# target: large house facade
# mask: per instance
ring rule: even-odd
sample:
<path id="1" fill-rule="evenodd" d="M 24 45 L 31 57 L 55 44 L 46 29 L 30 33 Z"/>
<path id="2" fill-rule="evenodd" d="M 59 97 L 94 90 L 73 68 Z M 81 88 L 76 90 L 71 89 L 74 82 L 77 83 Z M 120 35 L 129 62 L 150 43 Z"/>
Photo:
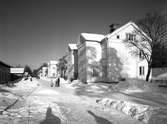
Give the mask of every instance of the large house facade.
<path id="1" fill-rule="evenodd" d="M 78 79 L 82 81 L 83 82 L 100 82 L 98 81 L 109 82 L 116 81 L 129 78 L 145 79 L 147 72 L 148 66 L 147 61 L 143 58 L 142 54 L 141 56 L 136 56 L 131 52 L 136 48 L 132 47 L 127 47 L 129 46 L 125 43 L 129 40 L 135 41 L 135 39 L 139 39 L 143 37 L 147 37 L 145 33 L 144 32 L 136 34 L 133 33 L 138 31 L 142 32 L 136 24 L 132 22 L 128 22 L 128 23 L 116 29 L 112 32 L 106 35 L 96 34 L 85 33 L 81 33 L 80 36 L 79 40 L 77 44 L 77 52 L 78 56 L 74 56 L 74 58 L 77 57 L 77 59 L 74 59 L 74 63 L 77 63 L 78 67 Z"/>
<path id="2" fill-rule="evenodd" d="M 102 57 L 103 65 L 102 63 L 103 73 L 103 79 L 105 79 L 111 81 L 117 80 L 120 79 L 130 78 L 145 79 L 147 73 L 148 67 L 148 65 L 146 59 L 144 59 L 142 54 L 140 52 L 142 51 L 137 51 L 139 52 L 139 56 L 134 55 L 133 52 L 137 48 L 133 47 L 128 47 L 127 43 L 125 43 L 129 41 L 127 40 L 133 40 L 131 41 L 135 42 L 137 38 L 138 40 L 142 37 L 148 37 L 143 33 L 135 33 L 133 32 L 140 31 L 141 31 L 138 26 L 134 23 L 132 22 L 130 22 L 117 29 L 111 33 L 105 36 L 105 37 L 102 41 Z"/>

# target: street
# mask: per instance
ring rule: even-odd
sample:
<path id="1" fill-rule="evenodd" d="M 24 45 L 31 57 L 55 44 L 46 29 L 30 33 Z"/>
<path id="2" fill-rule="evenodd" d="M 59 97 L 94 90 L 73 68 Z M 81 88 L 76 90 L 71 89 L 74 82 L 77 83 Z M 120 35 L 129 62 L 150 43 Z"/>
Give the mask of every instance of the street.
<path id="1" fill-rule="evenodd" d="M 126 115 L 118 111 L 114 110 L 109 110 L 102 107 L 96 104 L 96 97 L 79 96 L 74 93 L 74 89 L 69 88 L 62 85 L 62 86 L 58 88 L 56 87 L 50 87 L 50 86 L 49 82 L 40 80 L 35 80 L 37 81 L 39 85 L 33 92 L 26 96 L 22 96 L 24 97 L 24 102 L 19 101 L 18 103 L 17 103 L 12 107 L 5 112 L 3 112 L 7 114 L 0 115 L 0 124 L 61 124 L 79 124 L 77 123 L 84 124 L 140 124 L 142 123 L 134 119 L 132 119 Z M 19 106 L 16 104 L 18 104 L 22 105 L 19 107 L 15 107 L 15 106 Z"/>

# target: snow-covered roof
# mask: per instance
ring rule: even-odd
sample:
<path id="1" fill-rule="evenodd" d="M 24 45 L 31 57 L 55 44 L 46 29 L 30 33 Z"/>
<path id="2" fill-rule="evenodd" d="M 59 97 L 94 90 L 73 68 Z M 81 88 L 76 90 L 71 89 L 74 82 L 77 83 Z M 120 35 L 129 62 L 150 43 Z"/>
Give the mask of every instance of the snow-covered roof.
<path id="1" fill-rule="evenodd" d="M 0 60 L 0 65 L 6 66 L 7 67 L 11 67 L 11 66 L 1 61 Z"/>
<path id="2" fill-rule="evenodd" d="M 145 32 L 142 31 L 134 22 L 130 21 L 129 22 L 117 29 L 111 33 L 106 35 L 106 36 L 104 37 L 109 38 L 118 33 L 124 29 L 131 25 L 139 31 L 142 33 L 140 34 L 142 34 L 148 38 L 150 39 Z"/>
<path id="3" fill-rule="evenodd" d="M 48 64 L 57 64 L 59 62 L 55 60 L 50 60 Z"/>
<path id="4" fill-rule="evenodd" d="M 46 67 L 42 67 L 42 70 L 46 70 L 48 68 Z"/>
<path id="5" fill-rule="evenodd" d="M 69 48 L 73 50 L 77 49 L 77 44 L 68 44 Z"/>
<path id="6" fill-rule="evenodd" d="M 85 40 L 92 41 L 96 41 L 100 42 L 104 37 L 105 36 L 101 34 L 97 34 L 85 33 L 81 33 L 82 37 L 83 36 Z"/>

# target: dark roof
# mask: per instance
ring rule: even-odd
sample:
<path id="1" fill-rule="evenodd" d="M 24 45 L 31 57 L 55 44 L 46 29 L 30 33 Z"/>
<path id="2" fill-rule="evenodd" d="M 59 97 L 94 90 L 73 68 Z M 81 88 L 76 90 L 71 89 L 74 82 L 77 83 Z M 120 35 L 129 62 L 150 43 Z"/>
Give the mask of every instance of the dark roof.
<path id="1" fill-rule="evenodd" d="M 6 66 L 7 67 L 11 67 L 11 66 L 1 61 L 0 60 L 0 65 Z"/>

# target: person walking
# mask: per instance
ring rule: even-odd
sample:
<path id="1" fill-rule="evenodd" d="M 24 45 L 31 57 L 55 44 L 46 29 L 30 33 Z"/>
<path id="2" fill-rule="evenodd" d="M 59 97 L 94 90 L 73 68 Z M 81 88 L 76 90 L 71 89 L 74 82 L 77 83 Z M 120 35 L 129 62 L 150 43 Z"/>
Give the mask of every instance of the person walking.
<path id="1" fill-rule="evenodd" d="M 57 83 L 58 88 L 60 85 L 60 78 L 58 76 Z"/>

